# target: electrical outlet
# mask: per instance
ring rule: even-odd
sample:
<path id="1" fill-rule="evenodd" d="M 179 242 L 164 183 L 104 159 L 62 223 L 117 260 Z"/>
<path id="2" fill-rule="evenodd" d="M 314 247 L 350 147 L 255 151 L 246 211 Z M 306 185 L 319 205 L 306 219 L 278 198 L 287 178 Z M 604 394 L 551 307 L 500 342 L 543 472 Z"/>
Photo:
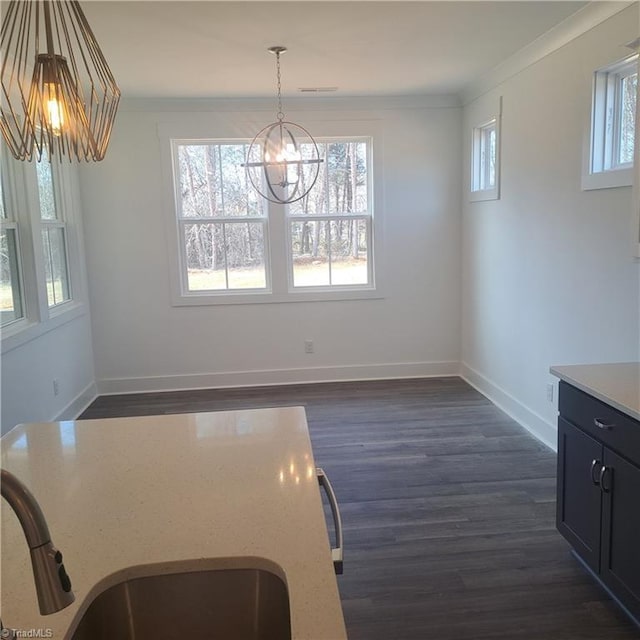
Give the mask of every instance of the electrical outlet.
<path id="1" fill-rule="evenodd" d="M 314 353 L 314 345 L 313 340 L 309 339 L 308 339 L 304 341 L 304 349 L 306 354 L 310 354 Z"/>
<path id="2" fill-rule="evenodd" d="M 547 390 L 546 394 L 548 402 L 553 402 L 554 398 L 554 387 L 553 383 L 547 383 Z"/>
<path id="3" fill-rule="evenodd" d="M 59 394 L 59 383 L 58 379 L 53 379 L 53 394 L 54 396 L 58 396 Z"/>

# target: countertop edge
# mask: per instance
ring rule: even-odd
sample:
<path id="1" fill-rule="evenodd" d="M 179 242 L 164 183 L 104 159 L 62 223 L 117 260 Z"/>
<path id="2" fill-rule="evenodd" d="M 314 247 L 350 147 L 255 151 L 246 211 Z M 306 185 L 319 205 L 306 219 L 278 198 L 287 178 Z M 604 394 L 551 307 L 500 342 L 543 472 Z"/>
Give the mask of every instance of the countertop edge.
<path id="1" fill-rule="evenodd" d="M 596 386 L 579 379 L 579 376 L 573 376 L 565 370 L 574 366 L 584 366 L 582 365 L 568 365 L 564 366 L 556 365 L 549 368 L 551 374 L 568 383 L 582 391 L 605 403 L 624 414 L 636 420 L 640 421 L 640 411 L 618 400 Z M 592 365 L 596 367 L 599 365 Z"/>

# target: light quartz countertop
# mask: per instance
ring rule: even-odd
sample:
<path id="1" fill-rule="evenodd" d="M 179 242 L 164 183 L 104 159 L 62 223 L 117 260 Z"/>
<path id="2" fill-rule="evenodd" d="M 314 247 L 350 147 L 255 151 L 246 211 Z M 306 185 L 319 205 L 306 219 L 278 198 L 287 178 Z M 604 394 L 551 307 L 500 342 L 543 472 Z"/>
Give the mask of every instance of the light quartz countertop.
<path id="1" fill-rule="evenodd" d="M 18 476 L 37 498 L 47 519 L 54 544 L 62 551 L 77 601 L 62 611 L 48 616 L 39 615 L 28 549 L 18 521 L 6 502 L 2 500 L 1 615 L 5 627 L 27 630 L 42 629 L 54 639 L 70 638 L 83 612 L 98 593 L 126 578 L 188 570 L 224 568 L 264 568 L 279 574 L 286 582 L 290 600 L 292 638 L 299 640 L 343 640 L 346 635 L 304 408 L 282 408 L 18 425 L 0 441 L 2 467 Z"/>
<path id="2" fill-rule="evenodd" d="M 628 363 L 613 363 L 586 365 L 551 366 L 550 372 L 557 377 L 604 402 L 635 419 L 640 421 L 640 363 L 636 362 Z"/>

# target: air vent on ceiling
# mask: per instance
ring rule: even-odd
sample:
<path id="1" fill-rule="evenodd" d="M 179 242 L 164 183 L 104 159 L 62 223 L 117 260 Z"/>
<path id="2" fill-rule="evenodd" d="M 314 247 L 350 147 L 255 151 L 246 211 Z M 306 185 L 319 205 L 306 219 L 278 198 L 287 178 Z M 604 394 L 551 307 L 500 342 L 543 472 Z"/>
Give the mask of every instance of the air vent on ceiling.
<path id="1" fill-rule="evenodd" d="M 320 93 L 333 92 L 337 91 L 338 87 L 301 87 L 297 90 L 302 93 Z"/>

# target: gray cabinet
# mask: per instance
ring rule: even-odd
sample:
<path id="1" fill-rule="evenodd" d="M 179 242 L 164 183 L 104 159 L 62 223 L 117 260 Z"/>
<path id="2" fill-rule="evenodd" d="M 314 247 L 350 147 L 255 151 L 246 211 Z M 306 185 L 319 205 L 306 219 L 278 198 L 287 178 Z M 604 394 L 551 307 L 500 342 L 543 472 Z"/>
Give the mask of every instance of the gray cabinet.
<path id="1" fill-rule="evenodd" d="M 557 527 L 598 581 L 608 590 L 636 621 L 640 621 L 640 423 L 563 381 L 560 385 L 558 439 Z"/>

